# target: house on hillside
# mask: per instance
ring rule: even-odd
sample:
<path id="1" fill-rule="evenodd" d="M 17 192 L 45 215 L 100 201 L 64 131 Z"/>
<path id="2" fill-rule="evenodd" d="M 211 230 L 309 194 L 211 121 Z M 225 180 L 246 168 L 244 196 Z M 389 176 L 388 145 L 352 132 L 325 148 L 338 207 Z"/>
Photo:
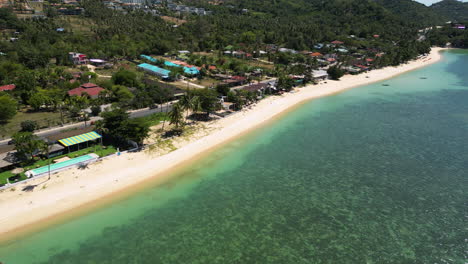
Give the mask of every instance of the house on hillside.
<path id="1" fill-rule="evenodd" d="M 315 53 L 311 53 L 310 56 L 316 58 L 321 58 L 323 55 L 322 54 L 318 52 L 313 52 Z"/>
<path id="2" fill-rule="evenodd" d="M 238 86 L 243 84 L 246 83 L 247 79 L 246 77 L 240 76 L 232 76 L 231 78 L 223 81 L 223 84 L 230 86 Z"/>
<path id="3" fill-rule="evenodd" d="M 15 89 L 16 87 L 16 85 L 14 84 L 10 84 L 8 85 L 0 86 L 0 92 L 3 91 L 11 91 Z"/>
<path id="4" fill-rule="evenodd" d="M 74 52 L 69 52 L 69 58 L 71 62 L 75 65 L 78 65 L 87 64 L 88 62 L 87 56 L 85 54 Z"/>
<path id="5" fill-rule="evenodd" d="M 83 84 L 79 87 L 68 91 L 67 94 L 70 96 L 81 96 L 88 95 L 90 98 L 95 99 L 99 97 L 100 92 L 106 90 L 103 88 L 98 86 L 98 85 L 91 83 L 86 83 L 84 84 Z"/>
<path id="6" fill-rule="evenodd" d="M 335 46 L 343 45 L 344 43 L 344 42 L 336 40 L 334 41 L 332 41 L 331 44 Z"/>

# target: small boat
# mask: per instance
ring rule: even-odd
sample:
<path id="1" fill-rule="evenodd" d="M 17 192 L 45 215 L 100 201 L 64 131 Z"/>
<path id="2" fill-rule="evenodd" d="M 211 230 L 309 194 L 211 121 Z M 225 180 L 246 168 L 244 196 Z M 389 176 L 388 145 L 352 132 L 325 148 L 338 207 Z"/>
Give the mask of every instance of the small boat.
<path id="1" fill-rule="evenodd" d="M 420 77 L 420 79 L 427 79 L 427 77 Z"/>
<path id="2" fill-rule="evenodd" d="M 388 84 L 382 84 L 382 86 L 391 86 Z"/>

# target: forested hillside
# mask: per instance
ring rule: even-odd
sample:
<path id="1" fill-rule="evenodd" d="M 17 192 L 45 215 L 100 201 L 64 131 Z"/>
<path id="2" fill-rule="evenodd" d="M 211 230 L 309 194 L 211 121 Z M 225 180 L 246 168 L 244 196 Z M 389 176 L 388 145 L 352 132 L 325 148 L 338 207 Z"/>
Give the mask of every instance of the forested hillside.
<path id="1" fill-rule="evenodd" d="M 378 3 L 394 14 L 411 23 L 423 26 L 439 24 L 446 21 L 446 16 L 440 13 L 435 12 L 433 9 L 413 0 L 374 0 Z"/>
<path id="2" fill-rule="evenodd" d="M 431 6 L 431 9 L 438 13 L 439 14 L 445 16 L 448 20 L 460 22 L 464 22 L 468 21 L 468 2 L 462 2 L 455 0 L 443 0 L 443 1 L 436 3 Z"/>

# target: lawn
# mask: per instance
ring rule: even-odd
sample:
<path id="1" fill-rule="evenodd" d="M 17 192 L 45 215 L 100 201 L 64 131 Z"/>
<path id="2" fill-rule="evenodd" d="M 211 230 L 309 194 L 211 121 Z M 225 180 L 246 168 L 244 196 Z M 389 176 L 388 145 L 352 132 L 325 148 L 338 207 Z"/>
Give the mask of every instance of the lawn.
<path id="1" fill-rule="evenodd" d="M 5 124 L 2 124 L 0 128 L 0 139 L 4 138 L 9 137 L 21 129 L 20 123 L 24 121 L 29 120 L 35 121 L 38 123 L 39 127 L 43 128 L 60 124 L 60 113 L 52 112 L 27 112 L 23 110 L 17 113 L 10 121 Z"/>
<path id="2" fill-rule="evenodd" d="M 214 78 L 205 77 L 201 80 L 198 80 L 193 82 L 193 83 L 207 87 L 212 87 L 210 86 L 216 87 L 217 83 L 218 84 L 222 82 L 219 80 L 214 79 Z"/>
<path id="3" fill-rule="evenodd" d="M 89 147 L 81 150 L 58 156 L 48 159 L 43 159 L 37 160 L 34 164 L 24 167 L 25 172 L 32 169 L 47 166 L 49 162 L 53 163 L 54 160 L 61 158 L 66 156 L 70 158 L 74 158 L 91 153 L 95 153 L 101 157 L 107 156 L 117 152 L 116 148 L 112 146 L 106 146 L 102 147 L 99 145 Z M 0 173 L 0 185 L 8 183 L 6 179 L 15 175 L 9 171 L 4 172 Z M 20 173 L 20 180 L 23 180 L 27 178 L 24 173 Z"/>
<path id="4" fill-rule="evenodd" d="M 160 124 L 160 122 L 165 120 L 169 120 L 169 119 L 166 113 L 162 112 L 163 113 L 156 113 L 143 117 L 135 118 L 138 120 L 143 122 L 151 127 L 152 126 Z"/>
<path id="5" fill-rule="evenodd" d="M 61 22 L 63 28 L 64 26 L 67 31 L 72 31 L 76 33 L 80 33 L 89 35 L 93 33 L 92 28 L 95 24 L 94 23 L 91 19 L 80 17 L 82 16 L 61 16 L 63 17 L 59 17 L 59 22 Z"/>

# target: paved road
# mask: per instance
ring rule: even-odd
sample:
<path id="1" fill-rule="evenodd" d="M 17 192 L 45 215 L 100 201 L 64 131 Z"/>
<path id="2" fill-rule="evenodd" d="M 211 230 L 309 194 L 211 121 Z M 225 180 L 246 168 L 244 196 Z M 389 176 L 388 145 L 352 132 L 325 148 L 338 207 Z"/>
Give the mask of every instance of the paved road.
<path id="1" fill-rule="evenodd" d="M 45 137 L 61 133 L 64 130 L 85 128 L 87 126 L 93 121 L 97 121 L 103 119 L 100 117 L 91 117 L 89 121 L 69 124 L 63 126 L 59 126 L 36 131 L 35 134 L 41 137 Z M 158 108 L 150 109 L 151 108 L 146 108 L 135 110 L 129 111 L 130 118 L 135 118 L 147 116 L 156 113 L 164 111 L 170 111 L 172 108 L 172 103 L 168 104 L 158 105 Z M 0 141 L 0 146 L 7 145 L 11 138 L 9 138 L 4 140 Z"/>

